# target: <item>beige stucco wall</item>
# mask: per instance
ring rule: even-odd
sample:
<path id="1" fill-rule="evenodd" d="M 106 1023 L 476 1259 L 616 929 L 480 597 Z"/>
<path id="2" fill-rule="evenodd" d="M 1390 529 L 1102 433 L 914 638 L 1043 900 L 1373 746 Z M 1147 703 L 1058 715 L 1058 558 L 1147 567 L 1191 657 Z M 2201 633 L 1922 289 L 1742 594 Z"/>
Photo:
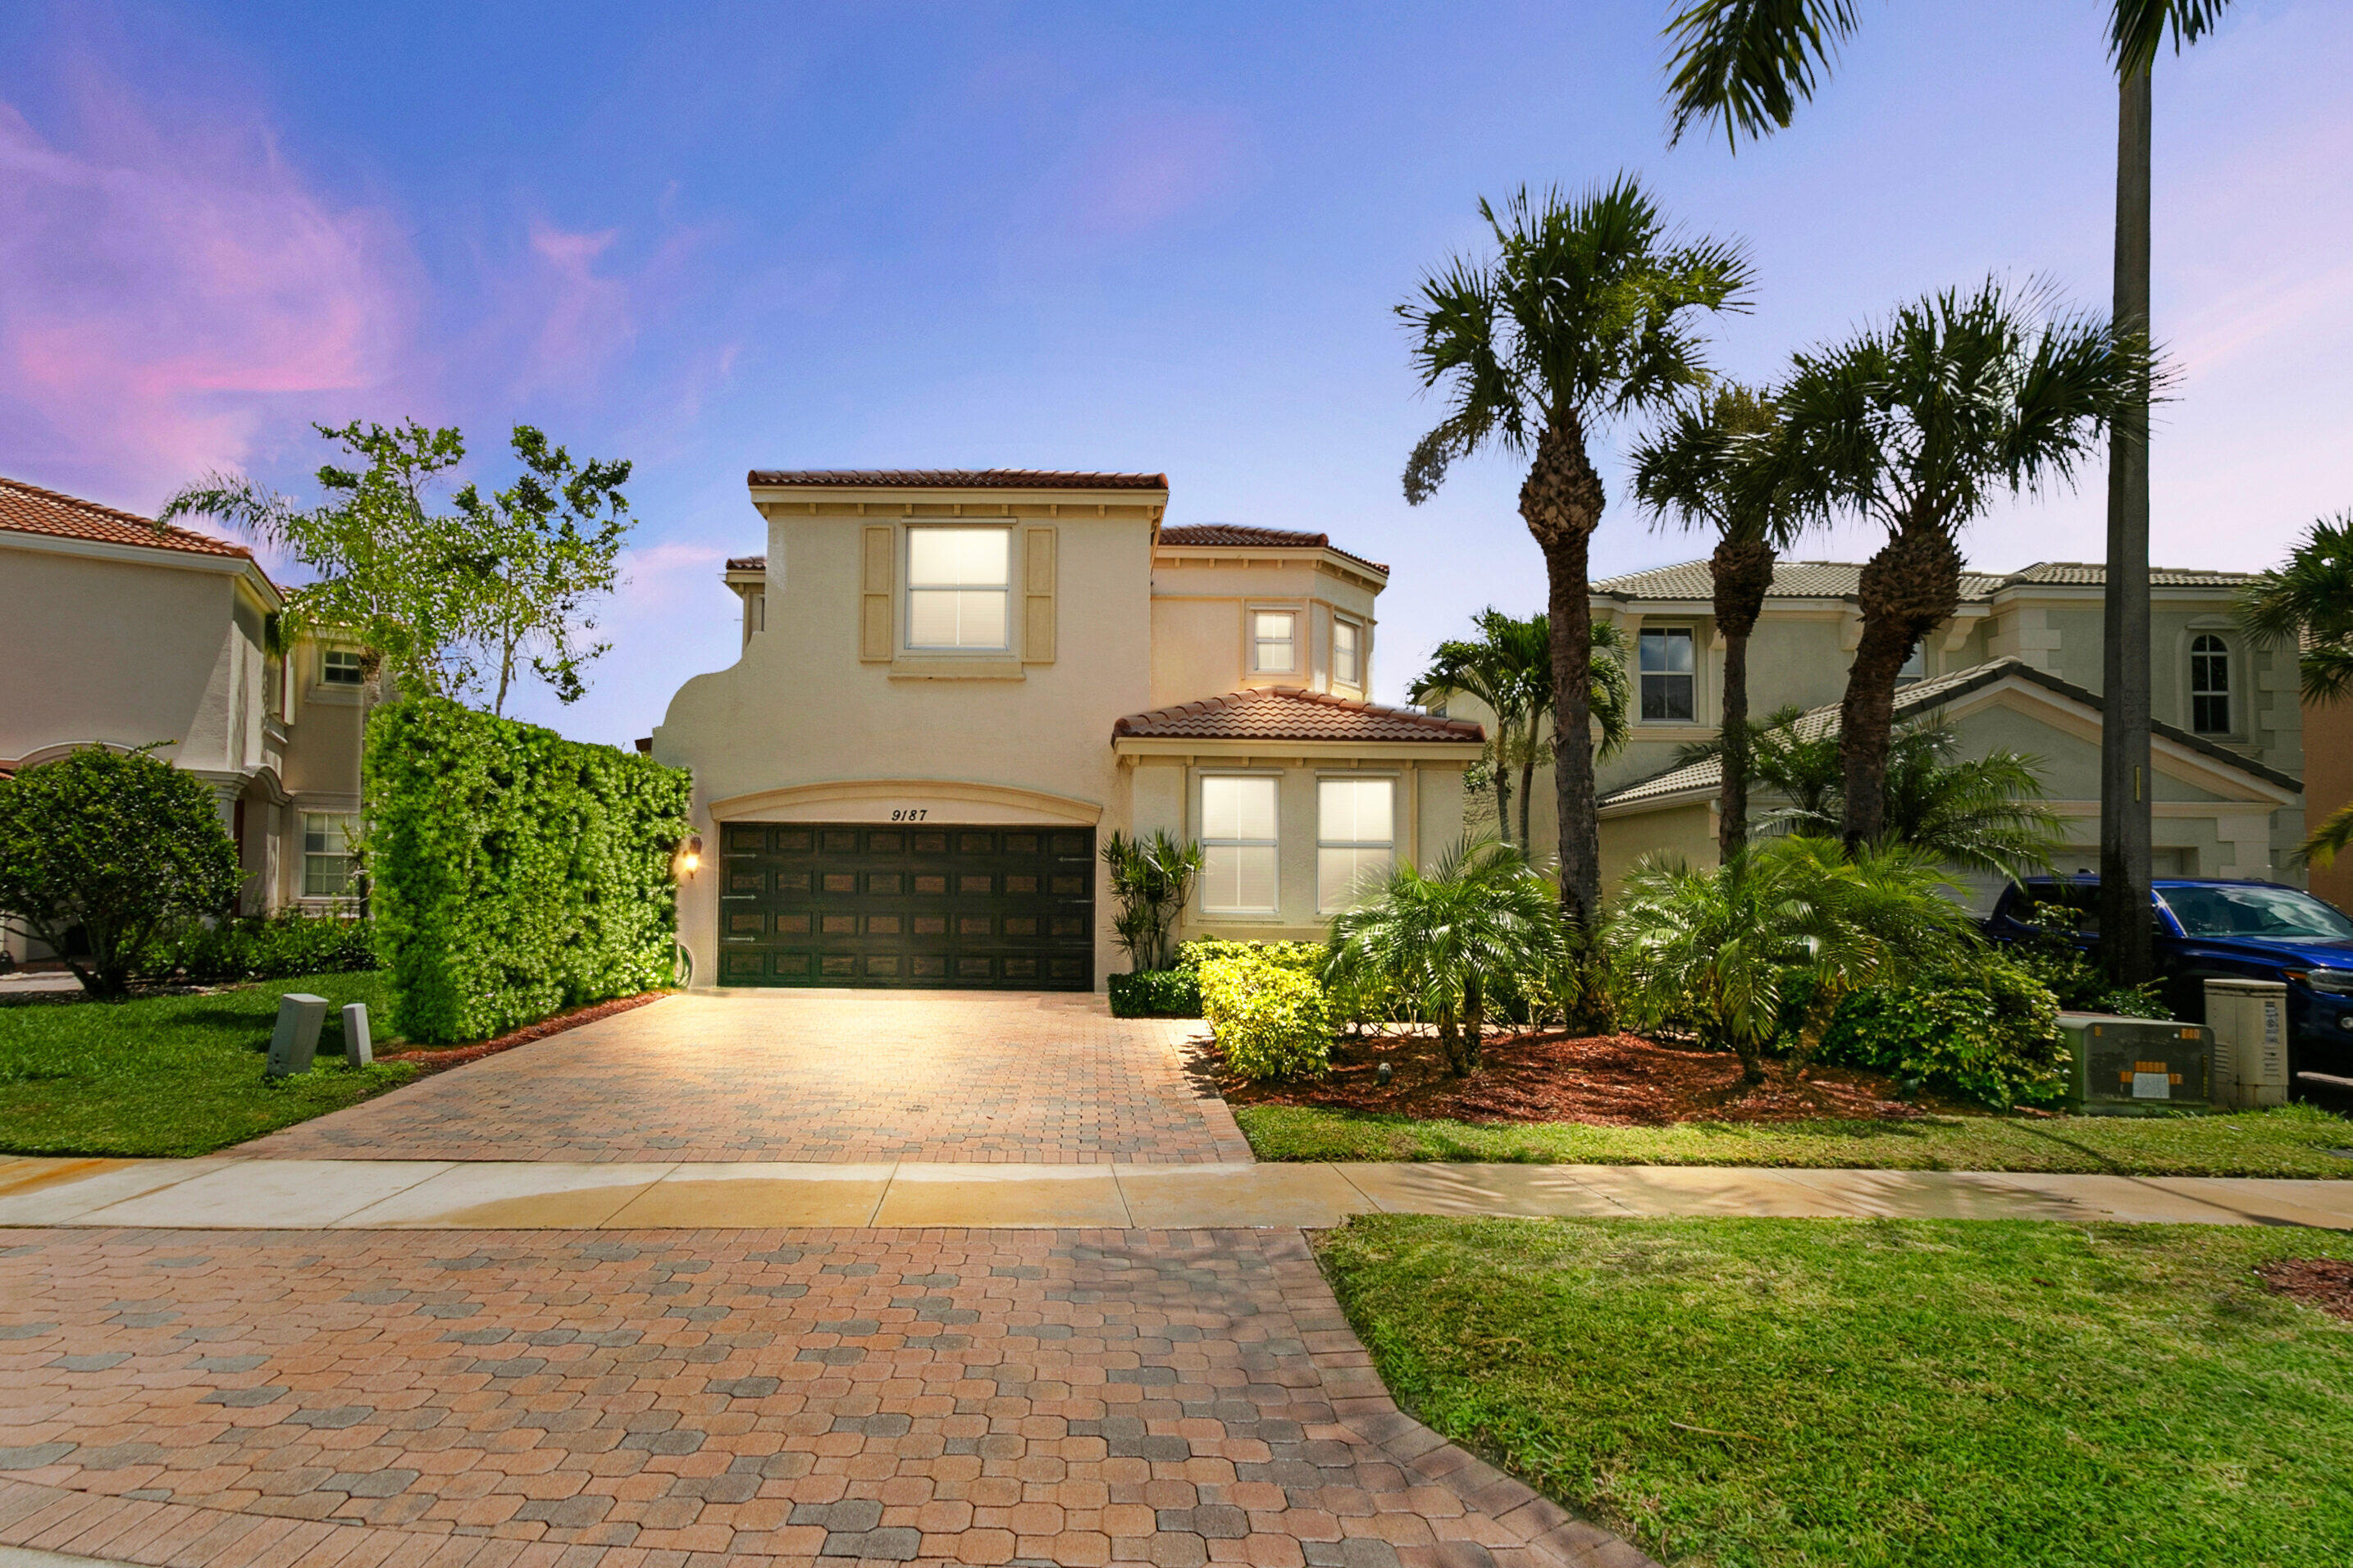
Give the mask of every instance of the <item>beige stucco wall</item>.
<path id="1" fill-rule="evenodd" d="M 1645 813 L 1605 817 L 1599 823 L 1604 900 L 1613 897 L 1621 880 L 1645 858 L 1654 855 L 1681 860 L 1693 867 L 1711 867 L 1718 862 L 1715 815 L 1711 804 L 1704 801 L 1680 805 Z"/>

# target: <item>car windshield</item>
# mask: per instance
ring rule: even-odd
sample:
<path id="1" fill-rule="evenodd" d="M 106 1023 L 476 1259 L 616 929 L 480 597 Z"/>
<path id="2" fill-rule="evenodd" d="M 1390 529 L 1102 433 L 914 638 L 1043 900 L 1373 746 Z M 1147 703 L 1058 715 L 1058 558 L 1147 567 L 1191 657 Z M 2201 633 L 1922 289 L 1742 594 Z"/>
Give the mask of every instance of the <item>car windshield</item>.
<path id="1" fill-rule="evenodd" d="M 2160 888 L 2157 894 L 2177 919 L 2187 935 L 2197 937 L 2248 936 L 2288 939 L 2353 940 L 2353 921 L 2321 900 L 2295 889 L 2250 884 L 2239 886 L 2190 886 Z"/>

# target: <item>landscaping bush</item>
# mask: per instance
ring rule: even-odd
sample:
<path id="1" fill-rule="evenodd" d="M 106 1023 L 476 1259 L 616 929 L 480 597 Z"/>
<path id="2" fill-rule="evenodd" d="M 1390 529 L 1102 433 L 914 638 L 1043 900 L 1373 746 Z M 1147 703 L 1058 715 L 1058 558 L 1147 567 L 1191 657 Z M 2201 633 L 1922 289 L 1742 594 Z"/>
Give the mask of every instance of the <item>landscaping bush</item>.
<path id="1" fill-rule="evenodd" d="M 1323 1074 L 1328 1067 L 1331 1035 L 1328 1006 L 1321 983 L 1312 972 L 1255 953 L 1209 959 L 1198 967 L 1203 1016 L 1210 1022 L 1229 1066 L 1240 1076 L 1253 1079 Z"/>
<path id="2" fill-rule="evenodd" d="M 377 966 L 369 922 L 284 910 L 273 915 L 228 920 L 191 929 L 163 952 L 156 972 L 206 983 L 370 970 Z"/>
<path id="3" fill-rule="evenodd" d="M 2064 1097 L 2066 1050 L 2056 1026 L 2057 1002 L 2050 989 L 2027 970 L 2004 956 L 1989 955 L 1964 968 L 1924 974 L 1902 985 L 1862 989 L 1843 998 L 1820 1048 L 1822 1059 L 1869 1068 L 1999 1108 L 2056 1103 Z"/>
<path id="4" fill-rule="evenodd" d="M 421 1044 L 484 1039 L 568 1007 L 670 984 L 677 914 L 671 859 L 689 826 L 690 774 L 613 748 L 573 742 L 547 730 L 495 718 L 440 699 L 412 699 L 376 711 L 369 724 L 365 773 L 375 942 L 392 985 L 391 1030 Z"/>
<path id="5" fill-rule="evenodd" d="M 2084 919 L 2081 912 L 2051 901 L 2034 905 L 2031 922 L 2039 929 L 2033 937 L 2008 948 L 2009 957 L 2051 989 L 2061 1010 L 2094 1012 L 2123 1016 L 2165 1019 L 2173 1016 L 2159 994 L 2159 983 L 2153 981 L 2134 988 L 2113 986 L 2103 966 L 2071 938 Z"/>
<path id="6" fill-rule="evenodd" d="M 1176 969 L 1198 973 L 1206 963 L 1221 959 L 1256 960 L 1320 977 L 1330 953 L 1326 943 L 1313 942 L 1266 942 L 1205 938 L 1185 942 L 1177 950 Z"/>
<path id="7" fill-rule="evenodd" d="M 1203 1015 L 1198 971 L 1174 969 L 1111 975 L 1107 978 L 1111 1013 L 1115 1017 L 1167 1017 L 1198 1018 Z"/>
<path id="8" fill-rule="evenodd" d="M 210 784 L 141 749 L 123 752 L 92 745 L 0 782 L 0 914 L 50 946 L 93 996 L 121 996 L 160 934 L 179 921 L 216 913 L 236 900 L 243 875 Z"/>

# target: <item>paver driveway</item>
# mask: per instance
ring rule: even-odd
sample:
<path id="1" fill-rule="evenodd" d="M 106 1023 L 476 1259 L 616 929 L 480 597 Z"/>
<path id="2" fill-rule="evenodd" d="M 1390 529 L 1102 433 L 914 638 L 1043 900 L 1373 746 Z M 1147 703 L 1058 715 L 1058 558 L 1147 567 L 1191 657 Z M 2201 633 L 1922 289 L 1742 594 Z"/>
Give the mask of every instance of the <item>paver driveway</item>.
<path id="1" fill-rule="evenodd" d="M 1074 1564 L 1248 1563 L 1262 1568 L 1481 1568 L 1644 1561 L 1397 1415 L 1294 1231 L 898 1231 L 517 1233 L 0 1232 L 0 1542 L 187 1568 L 681 1568 L 775 1558 Z"/>
<path id="2" fill-rule="evenodd" d="M 244 1146 L 238 1152 L 277 1157 L 491 1160 L 1129 1163 L 1249 1161 L 1250 1152 L 1221 1098 L 1187 1076 L 1185 1046 L 1201 1028 L 1192 1021 L 1112 1019 L 1100 997 L 1081 994 L 755 992 L 681 995 L 530 1044 Z"/>

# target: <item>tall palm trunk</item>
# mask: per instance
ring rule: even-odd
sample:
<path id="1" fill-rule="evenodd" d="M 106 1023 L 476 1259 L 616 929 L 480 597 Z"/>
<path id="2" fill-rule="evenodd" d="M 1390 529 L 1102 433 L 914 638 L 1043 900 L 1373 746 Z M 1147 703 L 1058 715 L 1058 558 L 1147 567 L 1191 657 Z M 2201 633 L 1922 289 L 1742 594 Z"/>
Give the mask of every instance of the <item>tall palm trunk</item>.
<path id="1" fill-rule="evenodd" d="M 1544 431 L 1520 496 L 1520 512 L 1546 557 L 1548 579 L 1548 610 L 1556 711 L 1553 742 L 1558 822 L 1559 885 L 1563 914 L 1573 927 L 1591 925 L 1599 913 L 1599 838 L 1591 729 L 1591 613 L 1588 566 L 1590 536 L 1600 520 L 1606 499 L 1601 480 L 1587 454 L 1581 425 L 1573 414 L 1558 413 Z"/>
<path id="2" fill-rule="evenodd" d="M 1715 621 L 1725 641 L 1722 708 L 1722 784 L 1718 804 L 1720 862 L 1730 864 L 1745 849 L 1749 767 L 1747 646 L 1771 584 L 1776 560 L 1774 547 L 1761 540 L 1725 538 L 1717 544 L 1711 561 Z"/>
<path id="3" fill-rule="evenodd" d="M 1512 786 L 1509 774 L 1509 729 L 1499 715 L 1496 725 L 1495 759 L 1493 778 L 1498 806 L 1498 838 L 1506 845 L 1512 842 Z M 1526 807 L 1524 795 L 1521 807 L 1524 817 Z"/>
<path id="4" fill-rule="evenodd" d="M 2132 416 L 2116 420 L 2111 433 L 2105 603 L 2100 900 L 2103 957 L 2116 984 L 2139 984 L 2154 975 L 2154 952 L 2149 918 L 2152 826 L 2148 784 L 2151 752 L 2151 637 L 2148 568 L 2149 489 L 2146 398 Z M 2150 329 L 2151 77 L 2145 68 L 2120 87 L 2113 315 L 2116 331 L 2146 338 Z"/>
<path id="5" fill-rule="evenodd" d="M 1933 526 L 1911 521 L 1864 565 L 1857 592 L 1863 627 L 1841 706 L 1841 754 L 1844 796 L 1844 840 L 1850 851 L 1878 839 L 1884 830 L 1886 767 L 1892 735 L 1894 698 L 1902 671 L 1915 646 L 1957 609 L 1961 561 L 1952 537 Z"/>
<path id="6" fill-rule="evenodd" d="M 1519 834 L 1518 846 L 1532 862 L 1534 858 L 1530 812 L 1541 715 L 1533 711 L 1528 718 L 1527 742 L 1520 762 Z"/>

